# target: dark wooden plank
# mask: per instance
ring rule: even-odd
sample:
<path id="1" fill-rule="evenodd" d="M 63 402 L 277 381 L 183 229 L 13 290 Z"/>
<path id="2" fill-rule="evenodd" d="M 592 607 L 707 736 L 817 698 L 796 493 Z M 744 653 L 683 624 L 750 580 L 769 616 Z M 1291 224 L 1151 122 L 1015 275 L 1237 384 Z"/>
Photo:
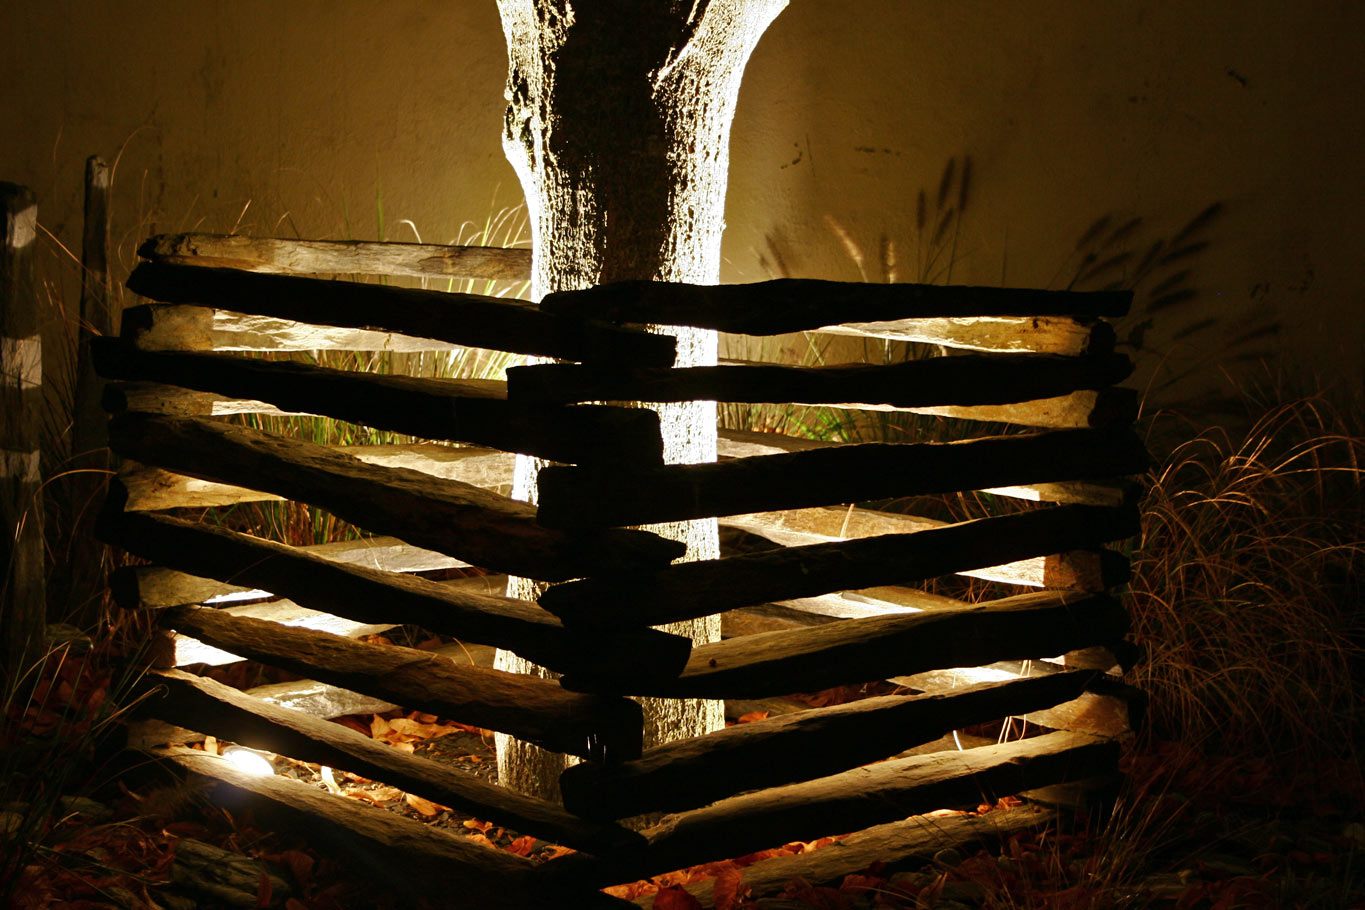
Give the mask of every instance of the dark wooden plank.
<path id="1" fill-rule="evenodd" d="M 692 645 L 688 638 L 651 629 L 624 629 L 601 632 L 567 629 L 558 618 L 529 602 L 448 585 L 425 578 L 337 562 L 280 543 L 169 516 L 129 512 L 109 521 L 105 532 L 109 539 L 137 555 L 190 573 L 264 589 L 306 607 L 365 623 L 411 624 L 463 640 L 505 648 L 560 673 L 621 675 L 678 674 L 684 666 Z"/>
<path id="2" fill-rule="evenodd" d="M 990 317 L 929 318 L 830 325 L 814 330 L 819 334 L 881 339 L 917 343 L 984 352 L 1057 354 L 1072 356 L 1109 353 L 1114 350 L 1116 339 L 1112 326 L 1101 319 L 1051 316 L 1010 317 Z"/>
<path id="3" fill-rule="evenodd" d="M 592 822 L 573 816 L 556 804 L 529 797 L 434 761 L 401 752 L 344 726 L 273 704 L 217 682 L 178 671 L 151 673 L 144 681 L 150 697 L 138 706 L 139 713 L 253 748 L 350 771 L 523 833 L 590 852 L 611 852 L 644 844 L 641 835 L 616 825 Z"/>
<path id="4" fill-rule="evenodd" d="M 508 392 L 510 400 L 556 404 L 609 400 L 676 402 L 699 400 L 760 403 L 869 404 L 906 408 L 954 405 L 1000 405 L 1054 397 L 1085 389 L 1100 389 L 1124 380 L 1132 371 L 1132 362 L 1123 354 L 1081 358 L 1044 355 L 977 354 L 926 358 L 894 364 L 851 364 L 808 366 L 750 363 L 680 368 L 631 368 L 617 365 L 535 364 L 508 369 Z"/>
<path id="5" fill-rule="evenodd" d="M 695 647 L 683 674 L 675 680 L 644 681 L 623 694 L 668 697 L 744 698 L 778 695 L 912 674 L 935 668 L 976 666 L 1002 660 L 1045 657 L 1121 639 L 1128 629 L 1128 618 L 1122 607 L 1109 597 L 1071 592 L 1038 592 L 998 600 L 960 610 L 842 620 L 801 629 L 750 635 Z M 567 688 L 601 689 L 595 681 L 565 676 L 560 682 Z"/>
<path id="6" fill-rule="evenodd" d="M 568 620 L 609 626 L 616 624 L 655 625 L 761 603 L 879 585 L 891 585 L 1088 546 L 1137 534 L 1141 528 L 1137 510 L 1069 505 L 965 522 L 910 534 L 894 534 L 786 548 L 719 559 L 678 564 L 646 574 L 582 579 L 548 589 L 538 600 L 547 610 Z"/>
<path id="7" fill-rule="evenodd" d="M 673 364 L 676 341 L 671 337 L 550 314 L 527 302 L 478 295 L 222 269 L 143 262 L 129 276 L 127 288 L 142 296 L 165 303 L 194 304 L 314 324 L 382 330 L 483 348 L 568 360 L 660 366 Z"/>
<path id="8" fill-rule="evenodd" d="M 15 687 L 46 648 L 47 594 L 45 560 L 43 500 L 41 495 L 42 427 L 46 414 L 43 396 L 43 355 L 38 292 L 34 271 L 34 243 L 37 226 L 37 205 L 30 188 L 0 181 L 0 590 L 3 594 L 3 607 L 0 611 L 0 670 Z"/>
<path id="9" fill-rule="evenodd" d="M 334 274 L 529 281 L 531 257 L 530 249 L 389 242 L 306 240 L 195 233 L 155 235 L 147 240 L 137 250 L 139 257 L 161 263 L 210 268 L 226 268 L 273 274 Z"/>
<path id="10" fill-rule="evenodd" d="M 747 335 L 772 335 L 814 330 L 842 323 L 882 322 L 918 318 L 990 316 L 1125 316 L 1132 302 L 1132 291 L 1080 292 L 981 287 L 854 283 L 804 279 L 777 279 L 753 284 L 703 286 L 647 281 L 629 281 L 546 295 L 540 306 L 548 312 L 617 322 L 691 326 Z"/>
<path id="11" fill-rule="evenodd" d="M 471 443 L 563 462 L 662 465 L 662 445 L 657 414 L 648 409 L 590 405 L 569 408 L 508 402 L 504 383 L 491 380 L 424 379 L 325 368 L 296 362 L 263 360 L 223 354 L 136 351 L 122 341 L 99 339 L 93 348 L 100 373 L 108 378 L 162 382 L 238 398 L 265 401 L 285 411 L 313 413 L 415 436 Z"/>
<path id="12" fill-rule="evenodd" d="M 486 568 L 552 581 L 599 573 L 662 566 L 682 554 L 683 545 L 642 531 L 610 531 L 592 534 L 571 534 L 538 525 L 533 507 L 457 481 L 440 479 L 410 469 L 370 465 L 319 445 L 199 418 L 180 418 L 127 414 L 111 421 L 111 446 L 120 455 L 196 477 L 262 489 L 323 508 L 362 528 L 457 557 Z"/>
<path id="13" fill-rule="evenodd" d="M 1080 671 L 1001 683 L 983 683 L 940 695 L 874 697 L 847 704 L 803 711 L 735 726 L 647 749 L 639 759 L 611 765 L 589 762 L 571 766 L 559 777 L 565 807 L 580 816 L 602 819 L 621 818 L 651 812 L 689 809 L 743 792 L 821 777 L 896 755 L 910 747 L 928 742 L 962 727 L 1047 708 L 1079 697 L 1096 672 Z"/>
<path id="14" fill-rule="evenodd" d="M 775 455 L 761 455 L 708 464 L 670 465 L 636 472 L 561 466 L 546 467 L 539 474 L 540 501 L 539 520 L 548 527 L 623 526 L 1014 485 L 1138 473 L 1146 469 L 1149 459 L 1139 438 L 1129 430 L 1056 430 L 1027 435 L 998 436 L 947 443 L 886 444 L 874 443 L 839 446 Z"/>
<path id="15" fill-rule="evenodd" d="M 208 781 L 207 794 L 218 803 L 233 806 L 248 805 L 269 821 L 308 837 L 309 844 L 347 861 L 358 874 L 385 881 L 406 902 L 429 900 L 432 895 L 456 893 L 478 906 L 511 910 L 553 905 L 565 896 L 552 884 L 539 881 L 529 860 L 506 851 L 488 849 L 445 831 L 351 799 L 336 797 L 297 781 L 277 776 L 256 776 L 240 771 L 222 758 L 186 748 L 175 747 L 148 752 Z M 577 907 L 630 908 L 634 906 L 591 889 L 574 895 Z"/>
<path id="16" fill-rule="evenodd" d="M 643 831 L 650 845 L 641 853 L 622 858 L 566 857 L 539 866 L 536 875 L 569 886 L 598 886 L 628 881 L 706 861 L 742 855 L 785 843 L 852 831 L 936 809 L 980 803 L 984 794 L 987 799 L 1113 770 L 1118 762 L 1119 743 L 1107 739 L 1063 732 L 1005 744 L 893 760 L 818 779 L 732 797 L 703 808 L 665 817 L 658 825 Z"/>
<path id="17" fill-rule="evenodd" d="M 1056 814 L 1031 805 L 997 810 L 984 815 L 915 816 L 904 820 L 883 824 L 840 838 L 837 842 L 810 852 L 773 857 L 740 868 L 740 894 L 749 891 L 754 899 L 781 890 L 795 877 L 816 884 L 836 884 L 845 875 L 862 872 L 877 862 L 891 867 L 903 863 L 929 864 L 940 851 L 951 848 L 969 856 L 971 846 L 998 843 L 1013 835 L 1043 827 L 1053 821 Z M 713 892 L 715 879 L 706 879 L 683 887 L 706 910 L 716 907 Z M 654 908 L 655 894 L 639 897 L 635 903 L 646 910 Z"/>
<path id="18" fill-rule="evenodd" d="M 406 708 L 441 715 L 454 720 L 507 733 L 556 751 L 588 757 L 608 754 L 618 760 L 639 756 L 642 732 L 640 706 L 626 698 L 570 693 L 548 679 L 460 665 L 429 652 L 389 645 L 359 643 L 340 636 L 231 615 L 206 607 L 175 607 L 158 614 L 158 623 L 236 654 L 327 683 L 389 700 Z"/>

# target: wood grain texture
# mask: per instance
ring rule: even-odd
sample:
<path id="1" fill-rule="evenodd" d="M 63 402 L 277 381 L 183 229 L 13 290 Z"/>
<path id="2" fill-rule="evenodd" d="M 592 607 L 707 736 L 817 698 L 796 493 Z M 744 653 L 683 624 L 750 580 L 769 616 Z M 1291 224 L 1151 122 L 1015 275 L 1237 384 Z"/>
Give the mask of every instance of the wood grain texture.
<path id="1" fill-rule="evenodd" d="M 141 296 L 164 303 L 193 304 L 313 324 L 386 331 L 469 346 L 559 359 L 664 366 L 674 362 L 675 341 L 670 337 L 555 315 L 524 301 L 392 286 L 149 262 L 136 266 L 126 286 Z"/>
<path id="2" fill-rule="evenodd" d="M 669 697 L 746 698 L 771 696 L 912 674 L 936 668 L 971 667 L 1002 660 L 1048 657 L 1080 648 L 1119 641 L 1128 630 L 1128 617 L 1121 605 L 1106 596 L 1064 592 L 1039 592 L 993 601 L 959 610 L 842 620 L 801 629 L 748 635 L 694 648 L 685 671 L 677 679 L 642 685 L 621 694 Z M 566 677 L 560 681 L 566 687 L 599 690 L 593 681 Z"/>
<path id="3" fill-rule="evenodd" d="M 196 477 L 261 489 L 326 509 L 362 528 L 457 557 L 486 568 L 552 581 L 637 567 L 664 565 L 681 554 L 682 546 L 642 531 L 611 531 L 594 534 L 570 534 L 538 525 L 533 507 L 457 481 L 440 479 L 406 468 L 372 466 L 322 446 L 204 419 L 126 414 L 110 422 L 111 447 L 120 455 Z"/>
<path id="4" fill-rule="evenodd" d="M 1098 319 L 1054 316 L 968 317 L 910 319 L 875 322 L 855 322 L 824 326 L 814 331 L 819 334 L 882 339 L 936 345 L 950 348 L 986 352 L 1055 354 L 1069 356 L 1110 353 L 1115 347 L 1115 333 L 1110 324 Z"/>

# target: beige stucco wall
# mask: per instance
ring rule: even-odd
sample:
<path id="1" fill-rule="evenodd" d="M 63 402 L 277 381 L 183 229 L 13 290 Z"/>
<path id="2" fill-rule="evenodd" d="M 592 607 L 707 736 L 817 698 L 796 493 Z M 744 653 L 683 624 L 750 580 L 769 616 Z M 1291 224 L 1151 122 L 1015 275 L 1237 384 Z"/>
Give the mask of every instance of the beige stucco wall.
<path id="1" fill-rule="evenodd" d="M 871 255 L 885 233 L 904 263 L 912 253 L 915 193 L 934 186 L 948 157 L 970 153 L 974 164 L 970 206 L 958 238 L 954 281 L 1040 285 L 1057 283 L 1078 235 L 1102 213 L 1144 218 L 1137 239 L 1166 237 L 1207 204 L 1221 200 L 1227 211 L 1205 234 L 1211 245 L 1189 261 L 1201 309 L 1218 323 L 1177 345 L 1165 338 L 1193 317 L 1169 313 L 1148 337 L 1177 364 L 1213 353 L 1262 307 L 1286 326 L 1279 349 L 1359 385 L 1365 330 L 1356 310 L 1362 293 L 1362 159 L 1365 131 L 1355 95 L 1365 76 L 1357 46 L 1365 28 L 1365 5 L 1349 2 L 1087 2 L 1083 0 L 794 0 L 753 55 L 734 127 L 724 280 L 764 278 L 759 256 L 774 244 L 794 275 L 859 277 L 831 222 Z M 519 200 L 519 187 L 498 146 L 505 58 L 493 0 L 316 0 L 165 3 L 11 0 L 0 20 L 0 178 L 31 184 L 39 194 L 43 222 L 70 245 L 78 235 L 80 170 L 88 153 L 117 159 L 114 238 L 126 263 L 138 238 L 150 232 L 196 229 L 321 237 L 375 237 L 381 204 L 389 239 L 411 239 L 408 218 L 427 241 L 452 241 L 464 223 Z"/>

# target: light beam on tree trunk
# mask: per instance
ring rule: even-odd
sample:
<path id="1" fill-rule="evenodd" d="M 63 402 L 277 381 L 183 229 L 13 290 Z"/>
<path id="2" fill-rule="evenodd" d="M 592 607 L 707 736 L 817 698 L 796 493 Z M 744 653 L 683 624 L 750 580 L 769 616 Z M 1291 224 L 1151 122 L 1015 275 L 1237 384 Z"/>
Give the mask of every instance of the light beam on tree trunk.
<path id="1" fill-rule="evenodd" d="M 718 283 L 730 127 L 744 67 L 756 43 L 788 0 L 591 0 L 498 0 L 510 60 L 503 150 L 519 176 L 527 202 L 533 242 L 532 297 L 630 278 L 713 284 Z M 674 464 L 713 461 L 716 456 L 716 405 L 708 402 L 660 406 L 666 460 Z M 498 771 L 504 784 L 529 793 L 555 797 L 565 757 L 499 736 Z M 646 700 L 645 745 L 704 733 L 724 726 L 719 702 Z M 717 558 L 717 528 L 713 519 L 650 528 L 688 544 L 688 560 Z M 678 329 L 678 367 L 715 364 L 718 338 L 711 330 Z M 718 616 L 667 627 L 704 643 L 721 637 Z M 518 457 L 514 495 L 534 500 L 536 461 Z M 516 672 L 545 672 L 507 652 L 499 652 L 496 666 Z M 528 599 L 537 593 L 529 580 L 511 579 L 508 593 Z"/>

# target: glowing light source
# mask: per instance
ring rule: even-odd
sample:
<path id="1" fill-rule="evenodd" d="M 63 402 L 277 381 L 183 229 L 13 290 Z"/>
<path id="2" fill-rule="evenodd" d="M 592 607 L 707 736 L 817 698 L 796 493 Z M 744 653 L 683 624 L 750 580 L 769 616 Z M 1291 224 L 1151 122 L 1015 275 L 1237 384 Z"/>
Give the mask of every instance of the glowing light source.
<path id="1" fill-rule="evenodd" d="M 222 757 L 242 772 L 256 776 L 270 776 L 274 774 L 275 770 L 270 760 L 262 753 L 242 747 L 232 747 L 227 749 L 222 753 Z"/>

